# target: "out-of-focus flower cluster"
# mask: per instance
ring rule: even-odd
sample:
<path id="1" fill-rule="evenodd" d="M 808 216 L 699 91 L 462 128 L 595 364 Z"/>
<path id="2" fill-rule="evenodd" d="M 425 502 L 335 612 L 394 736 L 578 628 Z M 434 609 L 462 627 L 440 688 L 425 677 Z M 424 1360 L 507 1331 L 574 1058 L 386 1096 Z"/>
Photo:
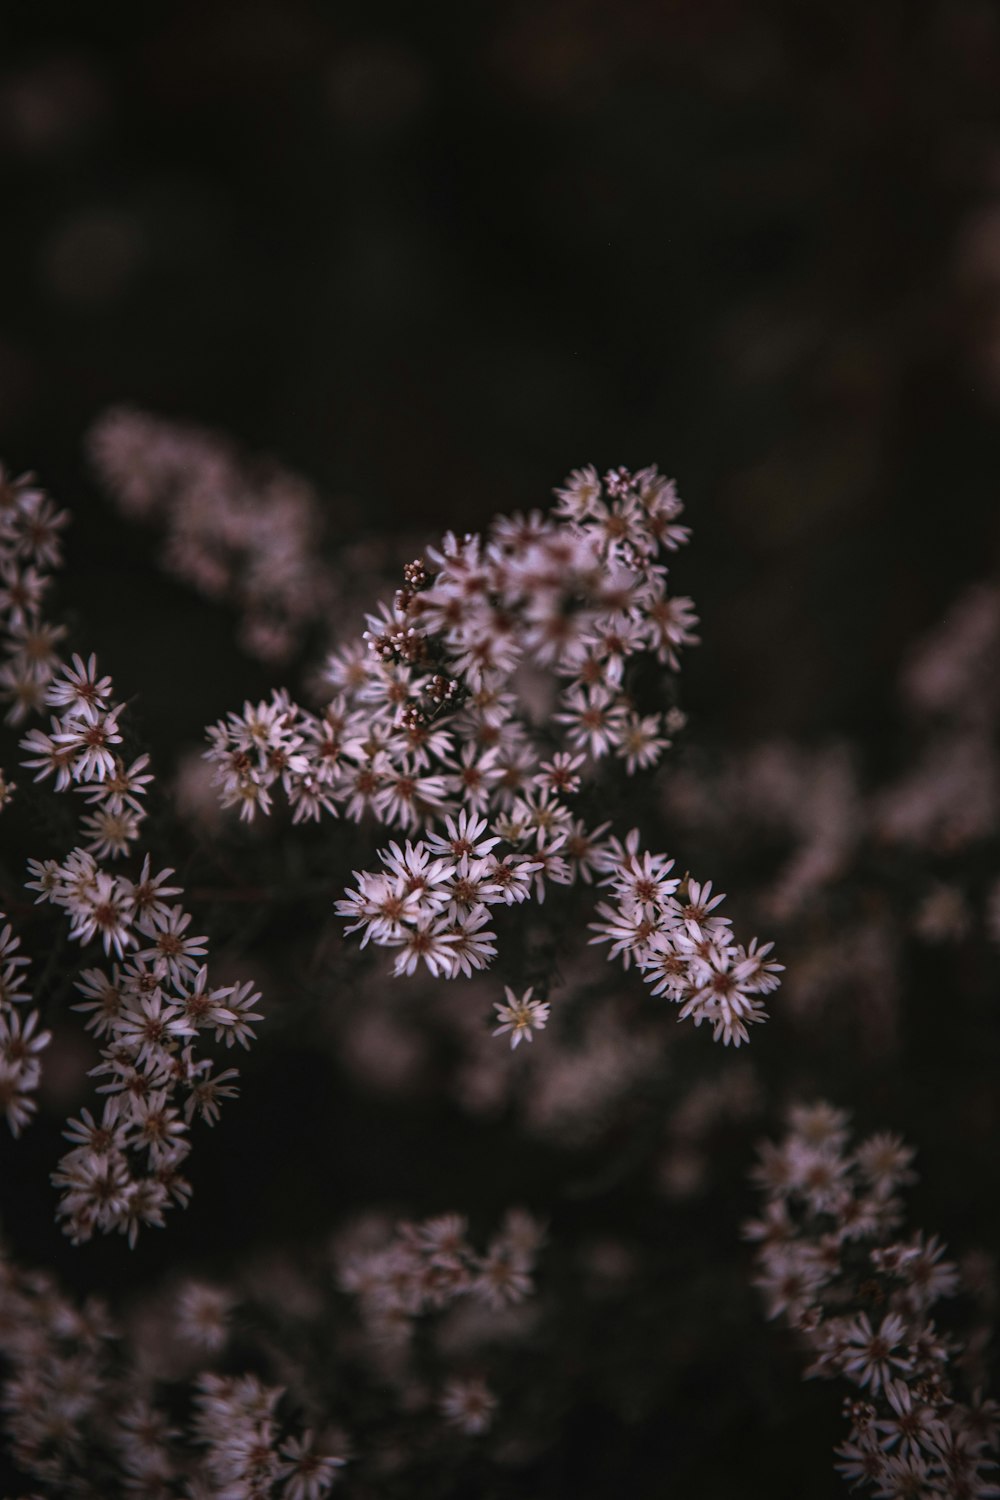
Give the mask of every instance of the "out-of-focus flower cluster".
<path id="1" fill-rule="evenodd" d="M 521 1316 L 534 1292 L 532 1276 L 544 1233 L 524 1210 L 511 1210 L 481 1256 L 472 1249 L 459 1214 L 394 1225 L 367 1221 L 342 1234 L 333 1248 L 334 1268 L 347 1301 L 333 1289 L 325 1255 L 307 1271 L 281 1256 L 235 1269 L 225 1285 L 201 1279 L 175 1280 L 135 1303 L 120 1324 L 98 1298 L 76 1305 L 48 1274 L 24 1272 L 0 1256 L 0 1408 L 11 1452 L 21 1471 L 46 1495 L 92 1497 L 132 1493 L 228 1497 L 232 1500 L 322 1500 L 346 1466 L 369 1478 L 402 1470 L 430 1444 L 482 1438 L 498 1412 L 485 1372 L 497 1347 L 523 1342 L 531 1324 Z M 416 1318 L 434 1313 L 439 1328 L 417 1357 L 411 1334 Z M 396 1403 L 401 1416 L 388 1451 L 385 1416 L 372 1402 L 377 1392 L 379 1404 Z M 292 1357 L 290 1350 L 319 1326 L 323 1343 L 315 1355 Z M 370 1453 L 364 1445 L 374 1415 L 376 1437 Z M 461 1302 L 469 1302 L 474 1317 L 460 1317 Z"/>
<path id="2" fill-rule="evenodd" d="M 183 1373 L 158 1365 L 156 1349 L 139 1346 L 114 1324 L 105 1305 L 94 1297 L 77 1306 L 47 1274 L 21 1271 L 5 1259 L 0 1262 L 0 1299 L 3 1309 L 0 1354 L 5 1370 L 1 1398 L 5 1431 L 17 1466 L 47 1495 L 88 1500 L 119 1494 L 227 1496 L 234 1500 L 279 1496 L 286 1500 L 323 1500 L 346 1462 L 341 1453 L 289 1422 L 280 1411 L 284 1391 L 251 1373 L 232 1375 L 204 1367 L 206 1322 L 192 1314 L 206 1306 L 206 1288 L 188 1284 L 176 1294 L 173 1344 L 184 1348 Z M 221 1355 L 227 1340 L 224 1329 L 213 1351 Z"/>
<path id="3" fill-rule="evenodd" d="M 101 1044 L 98 1091 L 106 1096 L 97 1118 L 85 1109 L 66 1129 L 70 1147 L 53 1179 L 62 1190 L 59 1212 L 72 1238 L 85 1241 L 96 1231 L 119 1230 L 134 1242 L 141 1223 L 160 1225 L 170 1203 L 187 1203 L 191 1189 L 178 1169 L 190 1150 L 188 1127 L 196 1114 L 213 1123 L 222 1100 L 235 1094 L 236 1069 L 215 1073 L 205 1043 L 249 1044 L 258 997 L 249 983 L 211 988 L 206 964 L 207 940 L 189 931 L 193 916 L 171 898 L 182 895 L 170 868 L 154 869 L 148 853 L 133 878 L 110 866 L 132 854 L 146 816 L 145 801 L 153 777 L 145 753 L 127 763 L 121 754 L 123 705 L 113 702 L 111 677 L 100 674 L 95 655 L 63 663 L 56 648 L 64 630 L 45 624 L 41 601 L 48 578 L 35 567 L 54 568 L 60 560 L 58 533 L 68 518 L 27 478 L 2 484 L 3 623 L 11 656 L 6 681 L 13 723 L 45 705 L 53 711 L 48 730 L 30 729 L 21 740 L 22 763 L 38 783 L 81 794 L 89 808 L 80 821 L 81 840 L 61 858 L 31 859 L 24 887 L 65 914 L 69 940 L 86 949 L 101 944 L 107 963 L 83 968 L 76 983 L 86 1027 Z M 22 1026 L 12 1004 L 27 998 L 19 989 L 26 958 L 16 952 L 19 942 L 7 926 L 3 936 L 0 1056 L 4 1108 L 15 1134 L 30 1115 L 39 1074 L 38 1054 L 49 1038 L 31 1011 Z"/>
<path id="4" fill-rule="evenodd" d="M 484 1255 L 476 1252 L 469 1241 L 467 1220 L 456 1213 L 400 1226 L 391 1242 L 370 1247 L 346 1243 L 339 1255 L 341 1286 L 359 1298 L 363 1314 L 374 1338 L 403 1343 L 412 1336 L 414 1320 L 428 1311 L 441 1310 L 466 1297 L 494 1311 L 521 1303 L 533 1290 L 532 1276 L 544 1235 L 540 1225 L 524 1210 L 510 1210 L 500 1231 L 492 1238 Z"/>
<path id="5" fill-rule="evenodd" d="M 41 1073 L 40 1054 L 51 1040 L 51 1033 L 39 1029 L 40 1016 L 37 1009 L 27 1009 L 31 997 L 25 987 L 29 960 L 19 952 L 20 941 L 0 911 L 0 985 L 0 1107 L 15 1138 L 36 1111 L 35 1097 Z"/>
<path id="6" fill-rule="evenodd" d="M 363 1325 L 365 1363 L 378 1381 L 392 1390 L 403 1409 L 429 1413 L 432 1405 L 448 1426 L 470 1437 L 478 1437 L 492 1427 L 499 1403 L 482 1371 L 489 1346 L 523 1342 L 534 1327 L 535 1270 L 545 1235 L 541 1223 L 523 1209 L 511 1209 L 482 1254 L 470 1242 L 466 1217 L 455 1213 L 389 1227 L 377 1220 L 362 1220 L 339 1234 L 333 1248 L 339 1286 L 356 1299 Z M 422 1371 L 428 1340 L 435 1351 L 436 1374 L 428 1385 L 426 1370 Z M 418 1349 L 418 1326 L 423 1338 Z"/>
<path id="7" fill-rule="evenodd" d="M 847 1113 L 825 1104 L 792 1107 L 788 1132 L 779 1143 L 764 1143 L 755 1177 L 767 1200 L 762 1217 L 743 1226 L 746 1237 L 756 1244 L 757 1281 L 771 1318 L 781 1316 L 798 1333 L 813 1357 L 805 1375 L 847 1379 L 858 1392 L 844 1403 L 851 1434 L 838 1449 L 838 1470 L 857 1487 L 870 1487 L 876 1496 L 985 1497 L 1000 1493 L 992 1477 L 1000 1423 L 1000 1407 L 976 1394 L 988 1328 L 979 1328 L 964 1342 L 939 1328 L 931 1315 L 937 1304 L 959 1292 L 960 1276 L 937 1237 L 902 1233 L 903 1213 L 898 1188 L 915 1179 L 911 1167 L 914 1152 L 896 1135 L 882 1131 L 850 1147 Z M 963 1398 L 959 1377 L 973 1393 Z"/>
<path id="8" fill-rule="evenodd" d="M 163 558 L 167 570 L 208 598 L 232 602 L 240 612 L 240 642 L 249 653 L 266 661 L 286 661 L 299 645 L 307 629 L 325 620 L 331 604 L 330 576 L 319 558 L 318 544 L 323 531 L 323 512 L 311 484 L 274 464 L 242 460 L 231 443 L 219 435 L 192 424 L 174 422 L 123 406 L 109 410 L 92 428 L 89 453 L 100 478 L 127 517 L 154 523 L 166 529 Z"/>
<path id="9" fill-rule="evenodd" d="M 812 1023 L 820 1013 L 856 1014 L 869 1051 L 891 1048 L 902 1019 L 903 998 L 913 985 L 913 945 L 973 950 L 1000 943 L 1000 592 L 995 583 L 980 583 L 960 594 L 940 624 L 910 650 L 900 675 L 903 723 L 896 769 L 874 774 L 860 746 L 844 740 L 809 747 L 773 739 L 701 764 L 697 751 L 662 787 L 663 809 L 680 830 L 697 838 L 699 847 L 725 847 L 736 862 L 744 853 L 756 869 L 740 878 L 750 920 L 774 922 L 788 969 L 784 990 L 787 1012 Z M 772 868 L 762 876 L 761 850 Z"/>
<path id="10" fill-rule="evenodd" d="M 0 700 L 8 703 L 7 722 L 17 724 L 43 706 L 45 691 L 58 663 L 57 645 L 65 634 L 65 628 L 44 621 L 43 602 L 54 572 L 62 562 L 61 532 L 70 519 L 67 511 L 57 509 L 29 473 L 14 480 L 0 465 L 0 645 L 6 658 L 0 666 Z"/>

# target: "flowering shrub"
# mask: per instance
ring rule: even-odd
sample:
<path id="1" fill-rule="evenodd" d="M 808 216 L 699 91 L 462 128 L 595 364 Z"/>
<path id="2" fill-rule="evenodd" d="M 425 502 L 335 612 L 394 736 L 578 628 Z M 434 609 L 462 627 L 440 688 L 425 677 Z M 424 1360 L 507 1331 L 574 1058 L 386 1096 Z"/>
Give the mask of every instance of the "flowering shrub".
<path id="1" fill-rule="evenodd" d="M 802 1080 L 800 1062 L 741 1051 L 784 971 L 767 942 L 740 939 L 700 861 L 726 870 L 759 827 L 793 844 L 782 868 L 741 881 L 735 920 L 779 924 L 799 1021 L 809 1016 L 807 967 L 858 889 L 876 892 L 839 963 L 886 1004 L 904 946 L 885 911 L 897 872 L 877 865 L 875 846 L 983 844 L 993 833 L 991 709 L 967 712 L 946 682 L 988 676 L 998 635 L 994 595 L 983 589 L 910 671 L 911 698 L 950 745 L 934 799 L 907 779 L 869 795 L 850 748 L 765 747 L 710 771 L 674 744 L 685 725 L 675 678 L 697 624 L 690 599 L 669 592 L 668 559 L 689 539 L 675 487 L 655 469 L 573 472 L 548 511 L 496 517 L 482 534 L 324 554 L 323 504 L 309 485 L 205 432 L 118 409 L 94 429 L 91 457 L 125 514 L 161 524 L 167 572 L 236 613 L 240 646 L 257 661 L 309 668 L 223 714 L 173 775 L 142 736 L 142 704 L 117 698 L 111 674 L 50 602 L 67 520 L 29 476 L 0 485 L 0 683 L 12 744 L 0 783 L 0 813 L 26 851 L 20 869 L 5 854 L 0 925 L 0 1103 L 14 1137 L 34 1121 L 50 1135 L 56 1219 L 74 1247 L 114 1231 L 133 1249 L 209 1176 L 192 1215 L 245 1212 L 234 1187 L 246 1120 L 266 1121 L 239 1179 L 245 1191 L 268 1156 L 266 1221 L 226 1263 L 142 1274 L 135 1296 L 80 1300 L 9 1252 L 0 1263 L 1 1406 L 17 1479 L 46 1494 L 321 1498 L 336 1485 L 357 1496 L 486 1493 L 549 1492 L 554 1432 L 568 1412 L 606 1406 L 623 1426 L 656 1416 L 686 1382 L 716 1291 L 697 1287 L 705 1246 L 669 1261 L 686 1209 L 724 1198 L 726 1151 L 742 1162 L 747 1129 Z M 910 1151 L 884 1132 L 849 1150 L 845 1115 L 820 1105 L 795 1107 L 785 1143 L 765 1150 L 758 1176 L 769 1205 L 749 1227 L 770 1316 L 784 1315 L 813 1348 L 813 1372 L 857 1386 L 840 1472 L 880 1494 L 991 1495 L 985 1321 L 962 1339 L 937 1329 L 928 1311 L 960 1286 L 937 1241 L 902 1235 L 898 1188 L 909 1180 Z M 908 924 L 922 942 L 969 933 L 943 897 Z M 322 1206 L 301 1245 L 285 1220 L 310 1216 L 282 1187 L 284 1172 Z M 960 906 L 987 905 L 996 870 L 978 869 Z M 951 771 L 981 765 L 965 821 Z M 310 1066 L 338 1126 L 311 1112 Z M 329 647 L 318 670 L 300 659 L 322 629 Z M 353 599 L 388 592 L 360 629 Z M 192 1154 L 196 1126 L 217 1128 Z"/>

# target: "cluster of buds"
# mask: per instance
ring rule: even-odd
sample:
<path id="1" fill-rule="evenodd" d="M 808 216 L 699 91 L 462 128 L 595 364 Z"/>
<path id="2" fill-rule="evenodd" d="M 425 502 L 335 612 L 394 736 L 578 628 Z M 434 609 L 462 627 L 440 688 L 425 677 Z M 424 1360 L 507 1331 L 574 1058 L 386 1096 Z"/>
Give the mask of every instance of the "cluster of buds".
<path id="1" fill-rule="evenodd" d="M 394 598 L 394 607 L 399 614 L 405 614 L 410 608 L 417 594 L 428 586 L 429 577 L 425 562 L 421 557 L 405 565 L 403 571 L 404 585 L 396 591 Z"/>
<path id="2" fill-rule="evenodd" d="M 427 655 L 427 641 L 425 635 L 413 627 L 408 627 L 385 632 L 364 631 L 363 637 L 369 649 L 382 661 L 388 663 L 397 661 L 412 665 L 424 660 Z"/>

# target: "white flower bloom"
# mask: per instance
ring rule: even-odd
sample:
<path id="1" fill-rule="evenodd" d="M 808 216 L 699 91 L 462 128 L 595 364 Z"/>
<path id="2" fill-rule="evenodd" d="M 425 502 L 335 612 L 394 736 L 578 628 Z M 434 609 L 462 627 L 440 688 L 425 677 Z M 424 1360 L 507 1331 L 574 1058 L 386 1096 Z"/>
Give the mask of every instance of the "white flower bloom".
<path id="1" fill-rule="evenodd" d="M 64 716 L 77 717 L 93 723 L 108 710 L 112 684 L 110 676 L 98 677 L 96 657 L 92 652 L 86 664 L 78 654 L 74 654 L 71 667 L 64 667 L 51 684 L 46 693 L 46 702 L 63 710 Z"/>
<path id="2" fill-rule="evenodd" d="M 494 1029 L 493 1036 L 510 1033 L 512 1051 L 523 1040 L 531 1041 L 536 1030 L 544 1029 L 549 1016 L 550 1008 L 549 1003 L 533 999 L 533 986 L 529 987 L 519 998 L 510 987 L 505 986 L 506 1002 L 494 1002 L 499 1024 Z"/>
<path id="3" fill-rule="evenodd" d="M 84 944 L 99 936 L 106 953 L 115 952 L 120 959 L 126 947 L 135 945 L 136 939 L 131 929 L 134 911 L 131 882 L 97 870 L 84 883 L 68 888 L 65 901 L 73 919 L 69 937 Z"/>
<path id="4" fill-rule="evenodd" d="M 466 1435 L 477 1436 L 486 1431 L 492 1423 L 498 1401 L 481 1378 L 456 1379 L 447 1384 L 440 1397 L 440 1409 L 447 1422 Z"/>
<path id="5" fill-rule="evenodd" d="M 423 962 L 434 977 L 449 976 L 454 970 L 454 955 L 455 937 L 438 914 L 424 916 L 413 926 L 404 930 L 399 936 L 390 940 L 388 945 L 401 949 L 395 960 L 393 973 L 397 976 L 414 974 L 419 962 Z"/>

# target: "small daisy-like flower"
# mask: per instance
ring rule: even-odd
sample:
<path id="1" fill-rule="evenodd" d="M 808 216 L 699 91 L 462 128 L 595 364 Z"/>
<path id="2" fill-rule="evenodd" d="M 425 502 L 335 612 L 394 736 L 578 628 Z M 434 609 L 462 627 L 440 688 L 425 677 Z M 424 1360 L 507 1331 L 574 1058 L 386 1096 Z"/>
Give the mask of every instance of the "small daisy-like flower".
<path id="1" fill-rule="evenodd" d="M 87 850 L 99 858 L 116 858 L 128 854 L 139 833 L 139 816 L 128 808 L 116 813 L 102 807 L 93 813 L 84 815 L 81 821 L 82 830 L 88 837 Z"/>
<path id="2" fill-rule="evenodd" d="M 177 1294 L 175 1309 L 177 1330 L 184 1342 L 213 1355 L 223 1349 L 227 1340 L 229 1319 L 235 1300 L 231 1293 L 222 1287 L 190 1279 L 182 1285 Z"/>
<path id="3" fill-rule="evenodd" d="M 73 767 L 76 753 L 73 748 L 57 743 L 55 736 L 60 731 L 60 721 L 54 718 L 51 722 L 54 733 L 50 735 L 38 729 L 31 730 L 20 742 L 20 748 L 34 758 L 23 758 L 21 764 L 27 769 L 37 771 L 34 780 L 38 782 L 55 773 L 55 791 L 63 791 L 71 784 L 73 777 Z"/>
<path id="4" fill-rule="evenodd" d="M 187 935 L 187 929 L 191 921 L 191 914 L 184 912 L 180 906 L 173 906 L 158 919 L 154 933 L 149 934 L 153 939 L 152 944 L 139 952 L 138 956 L 153 963 L 158 977 L 166 976 L 173 985 L 180 986 L 189 978 L 197 974 L 207 951 L 207 939 L 203 936 Z"/>
<path id="5" fill-rule="evenodd" d="M 451 1380 L 445 1388 L 440 1399 L 440 1409 L 447 1422 L 467 1435 L 478 1435 L 487 1430 L 491 1424 L 497 1401 L 483 1380 L 478 1378 Z"/>
<path id="6" fill-rule="evenodd" d="M 197 1113 L 208 1125 L 214 1125 L 220 1117 L 219 1100 L 238 1097 L 239 1091 L 234 1081 L 240 1076 L 237 1069 L 229 1068 L 212 1077 L 204 1076 L 192 1085 L 190 1093 L 184 1105 L 184 1114 L 189 1125 Z"/>
<path id="7" fill-rule="evenodd" d="M 283 1444 L 279 1451 L 281 1460 L 275 1472 L 277 1478 L 284 1481 L 282 1493 L 286 1500 L 320 1500 L 328 1494 L 337 1477 L 337 1471 L 345 1465 L 346 1459 L 322 1453 L 317 1448 L 311 1431 L 306 1431 L 302 1438 L 292 1437 Z"/>
<path id="8" fill-rule="evenodd" d="M 446 836 L 430 832 L 425 843 L 437 855 L 451 854 L 455 859 L 460 859 L 463 855 L 477 858 L 486 856 L 501 840 L 497 837 L 483 836 L 488 834 L 487 820 L 463 809 L 456 819 L 449 816 L 445 819 Z"/>
<path id="9" fill-rule="evenodd" d="M 451 953 L 453 975 L 460 973 L 470 978 L 473 972 L 487 967 L 496 954 L 495 937 L 490 924 L 490 917 L 487 908 L 481 905 L 468 912 L 457 914 L 448 929 L 453 941 Z"/>
<path id="10" fill-rule="evenodd" d="M 88 882 L 72 892 L 68 901 L 73 919 L 69 937 L 84 944 L 99 936 L 106 954 L 113 951 L 121 959 L 127 946 L 134 946 L 135 939 L 131 931 L 133 908 L 130 883 L 99 870 Z"/>
<path id="11" fill-rule="evenodd" d="M 571 520 L 579 522 L 587 519 L 596 513 L 600 506 L 602 489 L 601 482 L 592 464 L 571 473 L 563 486 L 554 491 L 557 497 L 556 514 Z"/>
<path id="12" fill-rule="evenodd" d="M 129 1001 L 115 1022 L 114 1031 L 116 1039 L 135 1054 L 137 1065 L 157 1062 L 176 1045 L 177 1041 L 195 1034 L 195 1029 L 186 1018 L 179 1004 L 165 1001 L 161 990 L 157 988 L 149 994 Z"/>
<path id="13" fill-rule="evenodd" d="M 566 752 L 557 752 L 550 761 L 543 761 L 534 779 L 535 785 L 545 792 L 550 792 L 557 795 L 573 795 L 580 790 L 582 779 L 579 773 L 580 767 L 584 765 L 586 757 L 582 754 L 572 755 Z"/>
<path id="14" fill-rule="evenodd" d="M 119 705 L 109 711 L 95 710 L 91 713 L 71 717 L 67 715 L 63 721 L 65 727 L 51 737 L 55 746 L 72 752 L 72 775 L 74 780 L 82 782 L 103 782 L 114 774 L 116 767 L 116 758 L 110 747 L 121 743 L 121 735 L 118 731 L 118 719 L 123 707 Z"/>
<path id="15" fill-rule="evenodd" d="M 79 785 L 76 789 L 88 802 L 101 804 L 108 813 L 117 814 L 130 810 L 138 814 L 143 812 L 142 799 L 146 794 L 146 787 L 155 779 L 148 769 L 150 757 L 143 753 L 127 769 L 121 757 L 115 757 L 115 770 L 101 783 Z"/>
<path id="16" fill-rule="evenodd" d="M 38 616 L 45 590 L 50 582 L 49 578 L 30 566 L 22 567 L 11 559 L 0 563 L 0 616 L 7 616 L 8 626 L 23 626 Z"/>
<path id="17" fill-rule="evenodd" d="M 46 692 L 46 700 L 50 705 L 93 722 L 101 711 L 106 710 L 112 687 L 111 676 L 98 676 L 96 657 L 92 652 L 86 664 L 77 653 L 72 657 L 72 665 L 64 668 Z"/>
<path id="18" fill-rule="evenodd" d="M 493 1031 L 494 1036 L 510 1032 L 512 1050 L 524 1039 L 531 1041 L 536 1030 L 544 1029 L 549 1016 L 550 1008 L 549 1003 L 533 999 L 533 986 L 529 987 L 521 997 L 517 997 L 509 986 L 505 986 L 506 1003 L 497 1001 L 494 1006 L 500 1023 Z"/>
<path id="19" fill-rule="evenodd" d="M 588 751 L 595 760 L 607 754 L 615 747 L 617 734 L 622 730 L 625 711 L 615 694 L 606 686 L 599 684 L 589 688 L 574 685 L 563 694 L 564 711 L 553 716 L 556 723 L 566 726 L 568 740 L 575 749 Z"/>
<path id="20" fill-rule="evenodd" d="M 886 1196 L 902 1184 L 916 1181 L 911 1165 L 915 1155 L 914 1149 L 908 1146 L 899 1135 L 891 1132 L 879 1132 L 864 1140 L 856 1150 L 856 1161 L 863 1178 L 870 1183 L 877 1194 Z"/>
<path id="21" fill-rule="evenodd" d="M 860 1313 L 847 1325 L 843 1365 L 844 1373 L 862 1386 L 869 1386 L 876 1395 L 884 1383 L 894 1377 L 895 1370 L 906 1372 L 913 1368 L 913 1361 L 907 1349 L 907 1326 L 899 1314 L 891 1313 L 883 1318 L 878 1330 L 874 1331 L 866 1314 Z"/>
<path id="22" fill-rule="evenodd" d="M 23 1024 L 20 1012 L 13 1010 L 5 1014 L 0 1014 L 0 1058 L 10 1069 L 20 1069 L 29 1072 L 37 1054 L 44 1050 L 51 1040 L 51 1032 L 37 1030 L 40 1014 L 36 1011 L 29 1011 Z"/>
<path id="23" fill-rule="evenodd" d="M 670 748 L 671 741 L 659 733 L 661 718 L 659 714 L 642 716 L 630 711 L 616 728 L 613 736 L 616 755 L 625 761 L 627 774 L 632 775 L 638 770 L 646 769 L 656 764 L 665 749 Z"/>
<path id="24" fill-rule="evenodd" d="M 414 927 L 407 929 L 388 941 L 387 946 L 398 946 L 401 950 L 395 961 L 393 972 L 398 977 L 403 974 L 411 975 L 417 970 L 418 962 L 423 961 L 434 977 L 444 974 L 450 976 L 454 971 L 454 935 L 445 930 L 436 916 L 429 915 L 420 919 Z"/>

